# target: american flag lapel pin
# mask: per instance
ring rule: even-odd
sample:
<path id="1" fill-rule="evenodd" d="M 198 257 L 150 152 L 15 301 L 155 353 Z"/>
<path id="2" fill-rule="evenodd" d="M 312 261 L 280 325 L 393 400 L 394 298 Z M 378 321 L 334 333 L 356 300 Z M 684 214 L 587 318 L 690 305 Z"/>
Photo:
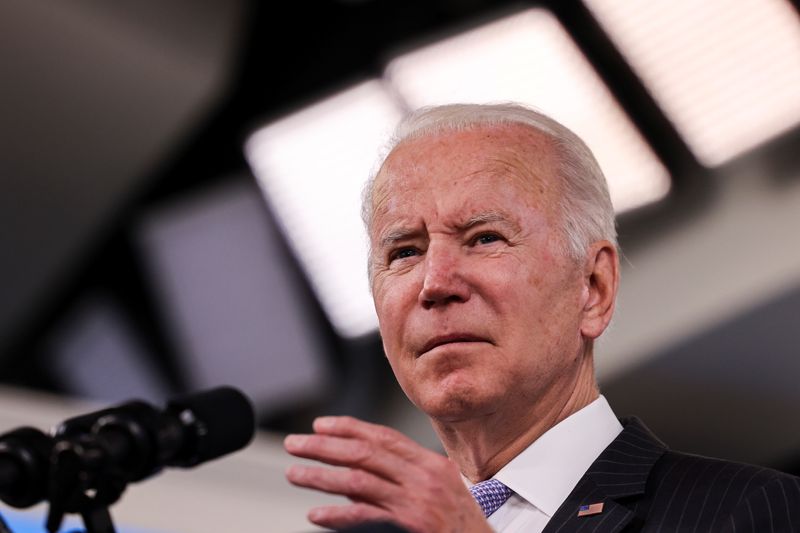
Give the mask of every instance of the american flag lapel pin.
<path id="1" fill-rule="evenodd" d="M 602 513 L 604 505 L 603 501 L 598 503 L 587 504 L 579 506 L 578 517 L 589 516 L 598 514 Z"/>

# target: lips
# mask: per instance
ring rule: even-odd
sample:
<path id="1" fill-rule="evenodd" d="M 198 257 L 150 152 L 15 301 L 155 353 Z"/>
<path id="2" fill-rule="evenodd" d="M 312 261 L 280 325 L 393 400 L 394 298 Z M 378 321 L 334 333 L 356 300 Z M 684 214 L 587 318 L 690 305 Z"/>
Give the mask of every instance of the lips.
<path id="1" fill-rule="evenodd" d="M 474 342 L 489 342 L 489 340 L 485 338 L 470 334 L 456 333 L 454 334 L 444 335 L 435 337 L 426 342 L 422 349 L 418 352 L 418 356 L 423 355 L 439 346 L 455 343 Z"/>

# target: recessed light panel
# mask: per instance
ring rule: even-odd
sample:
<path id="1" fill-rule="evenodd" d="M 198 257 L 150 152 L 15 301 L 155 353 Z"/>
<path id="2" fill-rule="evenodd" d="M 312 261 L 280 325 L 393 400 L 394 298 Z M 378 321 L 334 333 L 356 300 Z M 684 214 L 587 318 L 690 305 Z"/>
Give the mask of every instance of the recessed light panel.
<path id="1" fill-rule="evenodd" d="M 510 100 L 526 103 L 562 122 L 584 139 L 595 154 L 606 175 L 615 209 L 619 212 L 653 202 L 663 197 L 669 189 L 669 176 L 555 16 L 545 9 L 532 9 L 496 21 L 400 56 L 391 61 L 387 69 L 387 79 L 410 107 L 455 102 L 490 102 Z"/>
<path id="2" fill-rule="evenodd" d="M 800 24 L 796 12 L 787 0 L 649 0 L 645 2 L 632 2 L 624 0 L 585 0 L 588 6 L 690 146 L 700 161 L 714 167 L 800 123 Z"/>
<path id="3" fill-rule="evenodd" d="M 401 115 L 401 110 L 380 81 L 369 81 L 267 126 L 253 134 L 245 145 L 246 157 L 326 313 L 339 334 L 345 337 L 354 337 L 373 331 L 377 323 L 367 281 L 367 239 L 360 217 L 360 201 L 361 191 L 382 147 Z"/>
<path id="4" fill-rule="evenodd" d="M 331 382 L 322 341 L 317 331 L 310 325 L 296 286 L 286 279 L 291 275 L 290 267 L 276 258 L 276 251 L 282 249 L 280 235 L 267 214 L 261 191 L 251 183 L 232 179 L 225 184 L 155 207 L 142 217 L 138 230 L 138 244 L 154 293 L 158 295 L 166 334 L 175 351 L 178 368 L 188 388 L 201 389 L 226 384 L 239 388 L 252 399 L 259 415 L 273 415 L 293 406 L 317 400 Z"/>

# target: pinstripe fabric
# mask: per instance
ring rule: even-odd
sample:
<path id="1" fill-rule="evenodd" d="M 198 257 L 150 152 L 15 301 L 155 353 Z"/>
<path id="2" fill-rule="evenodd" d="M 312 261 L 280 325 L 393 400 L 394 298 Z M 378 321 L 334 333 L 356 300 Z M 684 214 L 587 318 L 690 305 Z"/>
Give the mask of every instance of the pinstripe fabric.
<path id="1" fill-rule="evenodd" d="M 544 533 L 594 533 L 633 532 L 663 533 L 674 532 L 800 532 L 800 479 L 774 470 L 671 451 L 651 433 L 638 419 L 622 420 L 625 429 L 596 460 L 544 529 Z M 578 518 L 579 505 L 604 502 L 603 513 Z"/>

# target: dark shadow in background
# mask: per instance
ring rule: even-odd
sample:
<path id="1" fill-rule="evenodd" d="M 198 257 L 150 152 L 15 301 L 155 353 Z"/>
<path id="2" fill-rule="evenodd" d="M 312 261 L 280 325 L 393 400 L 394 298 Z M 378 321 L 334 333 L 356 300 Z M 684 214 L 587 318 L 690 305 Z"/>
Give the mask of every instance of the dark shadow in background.
<path id="1" fill-rule="evenodd" d="M 800 472 L 800 424 L 796 413 L 800 402 L 800 349 L 797 342 L 800 312 L 800 286 L 717 326 L 699 337 L 682 342 L 613 380 L 603 384 L 602 390 L 619 416 L 637 415 L 670 446 L 678 450 L 768 466 L 795 473 Z M 739 425 L 729 422 L 738 418 L 744 422 Z"/>

